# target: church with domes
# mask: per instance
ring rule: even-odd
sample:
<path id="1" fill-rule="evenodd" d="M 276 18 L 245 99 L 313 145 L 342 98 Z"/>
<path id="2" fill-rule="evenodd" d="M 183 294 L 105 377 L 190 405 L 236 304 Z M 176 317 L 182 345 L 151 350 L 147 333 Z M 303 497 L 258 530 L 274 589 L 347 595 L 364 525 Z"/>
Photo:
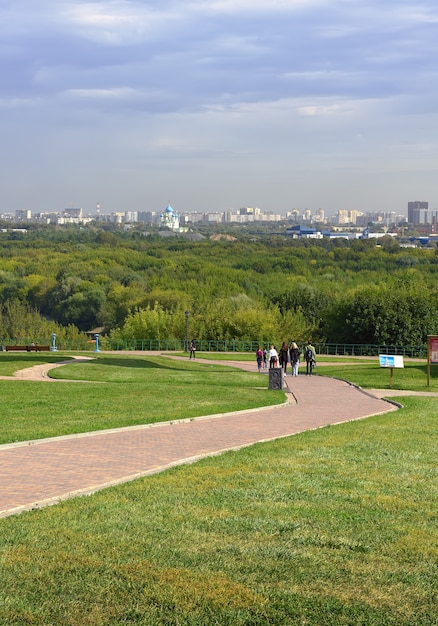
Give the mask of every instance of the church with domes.
<path id="1" fill-rule="evenodd" d="M 172 208 L 170 204 L 166 208 L 164 212 L 160 214 L 160 225 L 163 227 L 167 227 L 173 231 L 177 231 L 180 229 L 179 216 L 177 212 Z"/>

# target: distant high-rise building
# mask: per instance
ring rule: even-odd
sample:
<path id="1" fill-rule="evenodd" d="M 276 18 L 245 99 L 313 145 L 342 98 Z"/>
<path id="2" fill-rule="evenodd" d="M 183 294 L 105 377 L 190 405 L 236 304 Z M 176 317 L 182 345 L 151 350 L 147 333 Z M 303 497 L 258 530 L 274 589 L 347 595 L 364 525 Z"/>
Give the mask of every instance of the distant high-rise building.
<path id="1" fill-rule="evenodd" d="M 124 222 L 125 223 L 134 223 L 138 222 L 138 212 L 136 211 L 125 211 Z"/>
<path id="2" fill-rule="evenodd" d="M 256 207 L 244 207 L 239 209 L 239 214 L 242 215 L 260 215 L 261 211 L 260 208 Z"/>
<path id="3" fill-rule="evenodd" d="M 311 221 L 312 213 L 310 209 L 305 209 L 303 213 L 303 220 L 306 221 Z"/>
<path id="4" fill-rule="evenodd" d="M 159 214 L 158 214 L 154 211 L 142 211 L 138 212 L 137 217 L 139 223 L 154 224 L 159 223 Z"/>
<path id="5" fill-rule="evenodd" d="M 428 202 L 424 201 L 412 201 L 408 203 L 408 222 L 414 225 L 422 223 L 428 223 Z"/>
<path id="6" fill-rule="evenodd" d="M 32 218 L 32 214 L 31 210 L 25 209 L 20 209 L 15 211 L 15 215 L 16 219 L 21 221 L 25 220 L 29 220 Z"/>
<path id="7" fill-rule="evenodd" d="M 74 218 L 79 219 L 83 217 L 82 210 L 82 208 L 67 208 L 63 210 L 63 217 L 70 218 Z"/>
<path id="8" fill-rule="evenodd" d="M 336 220 L 339 225 L 344 224 L 348 224 L 350 220 L 349 215 L 349 211 L 347 210 L 342 209 L 337 211 L 337 220 Z"/>

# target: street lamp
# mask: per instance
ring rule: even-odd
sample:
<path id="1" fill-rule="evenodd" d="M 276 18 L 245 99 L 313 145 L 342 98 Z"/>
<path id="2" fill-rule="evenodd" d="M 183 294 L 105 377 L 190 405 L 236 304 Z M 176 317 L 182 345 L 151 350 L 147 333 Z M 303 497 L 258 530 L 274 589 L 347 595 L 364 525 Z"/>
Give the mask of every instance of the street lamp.
<path id="1" fill-rule="evenodd" d="M 187 309 L 185 312 L 186 322 L 186 340 L 185 351 L 188 352 L 189 350 L 189 317 L 190 313 Z"/>

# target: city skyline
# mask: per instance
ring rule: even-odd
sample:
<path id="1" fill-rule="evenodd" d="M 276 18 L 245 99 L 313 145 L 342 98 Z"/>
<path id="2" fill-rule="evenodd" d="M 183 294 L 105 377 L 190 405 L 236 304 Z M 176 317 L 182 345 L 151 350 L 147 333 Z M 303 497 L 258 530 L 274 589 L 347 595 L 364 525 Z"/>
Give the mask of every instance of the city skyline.
<path id="1" fill-rule="evenodd" d="M 262 207 L 264 211 L 284 213 L 298 207 L 323 210 L 330 216 L 343 209 L 406 213 L 408 201 L 428 199 L 430 207 L 438 206 L 436 187 L 437 153 L 436 90 L 438 6 L 430 0 L 376 3 L 372 0 L 273 0 L 270 4 L 257 0 L 163 0 L 144 3 L 137 0 L 80 1 L 20 0 L 2 3 L 0 116 L 2 173 L 0 210 L 58 211 L 62 206 L 81 206 L 89 212 L 98 202 L 104 211 L 162 208 L 170 198 L 179 211 L 218 211 L 247 206 Z"/>
<path id="2" fill-rule="evenodd" d="M 283 222 L 288 221 L 304 224 L 324 223 L 329 226 L 342 225 L 355 225 L 365 227 L 371 222 L 387 226 L 394 226 L 401 222 L 410 222 L 409 215 L 407 221 L 405 215 L 394 212 L 363 212 L 355 210 L 339 210 L 334 216 L 327 216 L 323 210 L 312 211 L 308 209 L 301 210 L 295 209 L 284 214 L 270 212 L 264 213 L 260 207 L 246 207 L 238 209 L 212 212 L 184 211 L 180 212 L 176 210 L 169 204 L 164 210 L 154 211 L 119 211 L 107 213 L 100 210 L 95 213 L 84 212 L 82 208 L 65 208 L 61 211 L 33 213 L 28 209 L 19 209 L 12 213 L 0 213 L 0 218 L 7 221 L 32 222 L 63 225 L 70 224 L 85 224 L 96 221 L 106 221 L 122 224 L 147 223 L 170 226 L 172 230 L 179 230 L 180 222 L 185 226 L 190 223 L 202 222 L 215 223 Z M 426 225 L 436 220 L 438 211 L 421 209 L 421 217 Z M 422 223 L 419 212 L 412 221 L 417 225 Z M 408 205 L 429 204 L 412 202 Z M 408 209 L 412 212 L 410 205 Z"/>

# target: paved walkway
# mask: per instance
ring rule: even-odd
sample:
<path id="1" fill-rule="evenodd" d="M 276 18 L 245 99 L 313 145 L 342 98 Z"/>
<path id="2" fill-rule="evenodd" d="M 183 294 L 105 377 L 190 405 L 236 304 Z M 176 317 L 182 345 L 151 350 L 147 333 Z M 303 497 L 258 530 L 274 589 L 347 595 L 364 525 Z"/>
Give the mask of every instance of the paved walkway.
<path id="1" fill-rule="evenodd" d="M 250 445 L 256 442 L 267 441 L 326 426 L 395 410 L 396 406 L 361 390 L 343 381 L 317 376 L 308 377 L 302 375 L 285 379 L 289 386 L 287 403 L 278 406 L 167 423 L 118 429 L 0 446 L 0 518 L 19 512 L 52 504 L 64 499 L 82 494 L 89 494 L 106 487 L 158 472 L 173 466 L 192 462 L 201 458 Z M 46 377 L 51 366 L 45 365 L 18 373 L 14 378 L 34 380 Z M 255 371 L 255 363 L 230 363 L 228 364 Z"/>

